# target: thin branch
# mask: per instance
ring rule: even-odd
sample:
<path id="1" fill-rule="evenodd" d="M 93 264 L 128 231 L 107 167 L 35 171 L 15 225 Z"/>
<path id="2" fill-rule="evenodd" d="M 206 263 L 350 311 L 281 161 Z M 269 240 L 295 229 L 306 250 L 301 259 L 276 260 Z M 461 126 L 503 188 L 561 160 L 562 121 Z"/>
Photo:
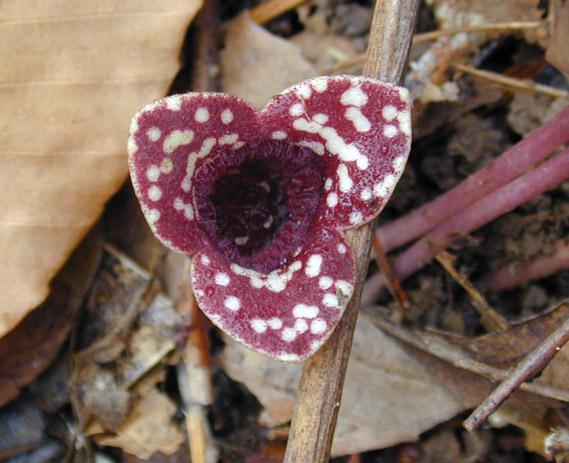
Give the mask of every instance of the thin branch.
<path id="1" fill-rule="evenodd" d="M 569 317 L 562 325 L 549 336 L 535 349 L 526 356 L 511 372 L 508 376 L 490 395 L 463 423 L 464 427 L 470 432 L 474 431 L 485 422 L 489 415 L 493 413 L 520 385 L 536 376 L 551 360 L 569 340 Z"/>
<path id="2" fill-rule="evenodd" d="M 561 270 L 569 268 L 569 243 L 566 237 L 555 243 L 553 247 L 554 251 L 549 255 L 540 255 L 532 260 L 525 262 L 520 262 L 509 264 L 497 270 L 491 278 L 490 288 L 495 291 L 507 290 L 528 282 L 546 277 L 555 273 Z"/>
<path id="3" fill-rule="evenodd" d="M 453 64 L 454 68 L 478 78 L 483 79 L 508 88 L 518 90 L 535 93 L 539 93 L 556 98 L 569 98 L 569 92 L 538 83 L 531 80 L 526 80 L 505 76 L 501 74 L 489 71 L 478 69 L 471 66 L 460 64 Z"/>
<path id="4" fill-rule="evenodd" d="M 460 211 L 518 177 L 546 158 L 557 148 L 569 142 L 569 106 L 563 110 L 540 127 L 531 132 L 527 137 L 506 151 L 485 167 L 470 176 L 458 185 L 426 204 L 398 219 L 380 227 L 377 232 L 385 251 L 388 252 L 423 235 Z"/>
<path id="5" fill-rule="evenodd" d="M 510 326 L 507 320 L 490 306 L 484 297 L 472 284 L 467 277 L 457 270 L 454 265 L 455 256 L 445 251 L 441 251 L 436 256 L 437 260 L 454 279 L 463 287 L 470 297 L 473 304 L 481 316 L 481 322 L 488 331 L 502 331 L 507 330 Z"/>
<path id="6" fill-rule="evenodd" d="M 355 256 L 357 268 L 357 276 L 353 295 L 338 325 L 328 341 L 315 355 L 307 360 L 304 367 L 285 456 L 285 463 L 323 463 L 328 462 L 341 399 L 342 391 L 360 300 L 362 284 L 367 271 L 372 237 L 375 221 L 347 233 L 347 238 Z M 408 56 L 418 4 L 418 0 L 377 0 L 374 9 L 368 47 L 368 57 L 364 70 L 364 74 L 392 83 L 400 82 Z"/>
<path id="7" fill-rule="evenodd" d="M 391 318 L 400 322 L 403 320 L 405 313 L 409 311 L 410 305 L 407 295 L 403 289 L 402 289 L 400 280 L 393 273 L 389 260 L 383 250 L 381 242 L 376 234 L 373 239 L 373 248 L 376 262 L 382 275 L 386 276 L 385 277 L 387 287 L 395 301 L 397 301 L 399 307 L 399 311 L 395 312 Z"/>
<path id="8" fill-rule="evenodd" d="M 542 26 L 542 23 L 534 21 L 522 22 L 517 22 L 506 22 L 482 24 L 469 26 L 456 27 L 441 29 L 415 34 L 413 38 L 413 45 L 430 41 L 436 40 L 442 37 L 464 33 L 487 32 L 497 32 L 533 29 Z M 334 65 L 330 70 L 331 73 L 336 73 L 344 71 L 353 67 L 364 63 L 366 58 L 366 53 L 361 53 Z"/>
<path id="9" fill-rule="evenodd" d="M 262 3 L 250 11 L 251 17 L 253 21 L 259 24 L 265 24 L 279 16 L 305 3 L 308 0 L 269 0 Z"/>
<path id="10" fill-rule="evenodd" d="M 448 363 L 453 366 L 485 377 L 493 381 L 504 381 L 510 374 L 508 371 L 493 367 L 484 363 L 471 358 L 459 348 L 443 340 L 439 337 L 435 338 L 424 332 L 422 333 L 413 332 L 386 320 L 373 315 L 370 319 L 372 323 L 389 335 Z M 569 401 L 569 391 L 548 385 L 537 380 L 530 383 L 523 383 L 519 386 L 521 390 L 557 400 L 564 401 Z M 365 310 L 373 310 L 371 308 Z"/>
<path id="11" fill-rule="evenodd" d="M 395 259 L 393 266 L 395 275 L 402 279 L 411 275 L 431 261 L 434 256 L 440 251 L 455 243 L 472 231 L 473 231 L 541 194 L 556 187 L 561 183 L 569 178 L 569 148 L 561 153 L 546 161 L 532 171 L 524 175 L 486 196 L 476 203 L 459 212 L 441 224 L 410 247 Z M 363 300 L 365 304 L 371 304 L 378 296 L 385 283 L 383 276 L 373 276 L 373 287 L 368 289 Z"/>

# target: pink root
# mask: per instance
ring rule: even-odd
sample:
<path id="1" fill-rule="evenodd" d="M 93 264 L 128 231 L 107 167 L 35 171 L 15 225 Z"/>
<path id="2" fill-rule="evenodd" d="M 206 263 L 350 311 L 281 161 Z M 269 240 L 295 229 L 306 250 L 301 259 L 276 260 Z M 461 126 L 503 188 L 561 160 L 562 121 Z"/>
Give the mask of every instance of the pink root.
<path id="1" fill-rule="evenodd" d="M 523 204 L 529 200 L 555 187 L 569 178 L 569 149 L 568 149 L 546 161 L 530 172 L 489 194 L 477 202 L 462 210 L 435 228 L 429 233 L 410 247 L 394 260 L 393 267 L 394 275 L 401 279 L 408 277 L 428 263 L 438 252 L 459 241 L 462 237 Z M 362 303 L 369 303 L 376 299 L 386 283 L 381 275 L 372 277 L 368 282 L 362 298 Z"/>
<path id="2" fill-rule="evenodd" d="M 496 291 L 507 290 L 528 282 L 549 276 L 561 270 L 569 268 L 569 244 L 564 238 L 555 244 L 554 249 L 554 253 L 550 255 L 541 255 L 530 261 L 509 264 L 499 269 L 493 276 L 491 280 L 491 289 Z"/>
<path id="3" fill-rule="evenodd" d="M 486 167 L 477 172 L 452 189 L 441 195 L 429 203 L 398 219 L 379 228 L 377 232 L 386 253 L 427 233 L 445 220 L 458 213 L 465 208 L 518 177 L 546 158 L 553 150 L 569 141 L 569 105 L 541 127 L 533 131 L 523 140 L 505 152 Z"/>

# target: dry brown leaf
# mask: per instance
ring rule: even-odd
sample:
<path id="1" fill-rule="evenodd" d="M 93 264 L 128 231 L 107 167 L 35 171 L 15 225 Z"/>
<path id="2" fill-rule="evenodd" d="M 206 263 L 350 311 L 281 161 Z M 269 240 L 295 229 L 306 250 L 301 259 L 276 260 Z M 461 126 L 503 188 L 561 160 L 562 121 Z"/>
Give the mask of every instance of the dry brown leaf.
<path id="1" fill-rule="evenodd" d="M 362 314 L 359 318 L 354 339 L 354 343 L 347 373 L 338 423 L 333 443 L 333 455 L 343 455 L 389 446 L 402 442 L 415 440 L 419 434 L 473 405 L 482 398 L 480 395 L 464 399 L 454 390 L 441 384 L 430 370 L 394 340 L 373 325 L 367 315 Z M 261 416 L 262 423 L 271 427 L 290 421 L 302 365 L 278 363 L 250 351 L 229 339 L 223 338 L 227 344 L 221 356 L 223 367 L 232 378 L 245 384 L 265 408 Z"/>
<path id="2" fill-rule="evenodd" d="M 555 22 L 549 43 L 547 48 L 546 57 L 549 61 L 569 78 L 569 48 L 567 45 L 569 42 L 569 2 L 562 0 L 555 0 L 553 3 L 554 18 Z"/>
<path id="3" fill-rule="evenodd" d="M 78 337 L 80 350 L 75 354 L 73 376 L 71 381 L 73 404 L 81 422 L 86 422 L 88 416 L 94 416 L 105 429 L 115 430 L 124 421 L 130 410 L 132 399 L 131 387 L 166 357 L 174 349 L 178 339 L 184 339 L 181 335 L 182 318 L 168 298 L 158 292 L 151 275 L 126 256 L 110 247 L 106 247 L 87 304 Z M 143 396 L 146 392 L 139 388 L 136 392 Z"/>
<path id="4" fill-rule="evenodd" d="M 492 333 L 472 339 L 456 337 L 445 338 L 452 343 L 461 346 L 475 359 L 499 368 L 508 369 L 517 363 L 528 353 L 535 348 L 563 322 L 569 315 L 569 309 L 564 304 L 555 309 L 514 325 L 506 331 Z M 562 389 L 567 389 L 569 384 L 569 345 L 565 345 L 556 355 L 539 376 L 539 382 L 545 384 Z"/>
<path id="5" fill-rule="evenodd" d="M 160 451 L 168 456 L 174 454 L 180 445 L 184 443 L 185 437 L 172 422 L 172 418 L 177 408 L 166 396 L 155 389 L 151 389 L 135 405 L 129 417 L 116 431 L 116 436 L 95 436 L 96 442 L 100 445 L 107 445 L 121 448 L 128 453 L 133 454 L 143 459 L 147 459 L 156 452 Z"/>
<path id="6" fill-rule="evenodd" d="M 29 384 L 45 369 L 51 364 L 75 323 L 76 315 L 96 269 L 100 254 L 100 242 L 93 232 L 74 253 L 62 271 L 56 278 L 53 289 L 47 300 L 36 310 L 27 315 L 13 330 L 0 340 L 0 407 L 17 396 L 21 388 Z"/>
<path id="7" fill-rule="evenodd" d="M 220 60 L 223 84 L 223 89 L 227 92 L 243 98 L 258 108 L 264 107 L 273 96 L 289 86 L 317 74 L 315 67 L 308 63 L 297 46 L 286 40 L 273 35 L 263 28 L 253 22 L 248 14 L 244 13 L 232 22 L 227 32 L 225 43 L 227 47 L 221 52 Z"/>
<path id="8" fill-rule="evenodd" d="M 122 183 L 127 172 L 125 143 L 131 114 L 150 99 L 163 96 L 178 69 L 178 55 L 186 28 L 201 4 L 201 0 L 114 0 L 86 2 L 62 0 L 4 0 L 0 5 L 0 108 L 0 133 L 2 143 L 0 161 L 0 183 L 4 188 L 1 202 L 0 233 L 0 248 L 3 258 L 0 264 L 0 337 L 11 329 L 29 312 L 47 297 L 49 282 L 100 213 L 104 204 Z"/>

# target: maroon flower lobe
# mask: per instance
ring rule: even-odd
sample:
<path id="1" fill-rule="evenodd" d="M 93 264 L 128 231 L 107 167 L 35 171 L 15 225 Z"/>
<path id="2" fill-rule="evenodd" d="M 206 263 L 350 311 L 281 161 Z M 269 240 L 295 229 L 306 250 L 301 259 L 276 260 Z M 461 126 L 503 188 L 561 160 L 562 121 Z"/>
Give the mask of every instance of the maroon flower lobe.
<path id="1" fill-rule="evenodd" d="M 360 225 L 377 215 L 391 194 L 404 167 L 410 147 L 410 104 L 406 90 L 370 79 L 341 76 L 311 79 L 287 90 L 273 99 L 263 111 L 258 112 L 238 98 L 222 94 L 189 94 L 172 96 L 146 106 L 133 118 L 129 148 L 131 177 L 145 216 L 156 235 L 166 245 L 193 258 L 192 281 L 198 305 L 213 322 L 231 336 L 258 351 L 283 360 L 300 360 L 315 352 L 333 331 L 352 293 L 355 271 L 353 257 L 339 229 Z"/>

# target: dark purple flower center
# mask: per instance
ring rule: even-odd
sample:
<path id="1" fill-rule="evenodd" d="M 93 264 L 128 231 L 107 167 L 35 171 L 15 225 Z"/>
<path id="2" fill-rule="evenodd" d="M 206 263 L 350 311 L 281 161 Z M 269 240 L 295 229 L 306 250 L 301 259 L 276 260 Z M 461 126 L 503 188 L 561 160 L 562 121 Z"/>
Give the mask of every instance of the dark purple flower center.
<path id="1" fill-rule="evenodd" d="M 248 145 L 236 151 L 228 151 L 204 164 L 196 174 L 195 195 L 199 225 L 216 248 L 231 261 L 244 267 L 266 273 L 289 263 L 305 241 L 317 216 L 324 183 L 323 164 L 321 158 L 308 149 L 297 147 L 286 142 L 277 141 Z"/>

